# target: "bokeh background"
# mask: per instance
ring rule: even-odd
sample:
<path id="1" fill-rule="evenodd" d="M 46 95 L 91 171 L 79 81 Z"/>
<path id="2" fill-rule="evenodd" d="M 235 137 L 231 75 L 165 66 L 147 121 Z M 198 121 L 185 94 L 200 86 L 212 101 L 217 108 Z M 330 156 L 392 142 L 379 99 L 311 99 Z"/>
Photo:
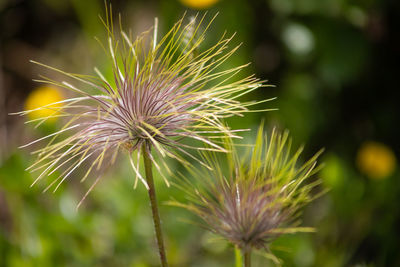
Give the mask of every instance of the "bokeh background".
<path id="1" fill-rule="evenodd" d="M 208 34 L 209 43 L 215 42 L 223 32 L 237 33 L 233 44 L 243 43 L 238 52 L 226 63 L 226 67 L 252 62 L 247 71 L 277 86 L 258 90 L 247 98 L 262 99 L 277 96 L 277 100 L 264 105 L 279 111 L 252 114 L 244 119 L 235 119 L 228 121 L 234 128 L 256 128 L 263 118 L 270 128 L 289 129 L 296 145 L 306 144 L 305 158 L 324 146 L 322 161 L 326 164 L 319 174 L 323 188 L 330 191 L 303 210 L 303 225 L 316 227 L 317 233 L 282 236 L 271 245 L 271 250 L 284 261 L 284 266 L 400 266 L 400 180 L 398 166 L 400 126 L 399 82 L 400 72 L 400 0 L 177 0 L 111 1 L 115 15 L 120 12 L 124 25 L 139 33 L 151 27 L 156 15 L 160 21 L 160 31 L 165 33 L 186 11 L 187 17 L 208 11 L 208 18 L 220 12 Z M 29 150 L 20 150 L 18 146 L 59 128 L 61 121 L 53 120 L 37 128 L 24 124 L 25 118 L 7 114 L 69 96 L 67 92 L 35 83 L 32 79 L 48 72 L 28 61 L 33 59 L 71 72 L 93 74 L 93 66 L 107 70 L 106 58 L 94 37 L 105 38 L 105 31 L 98 16 L 104 14 L 104 1 L 98 0 L 0 0 L 0 266 L 157 266 L 158 262 L 147 196 L 144 187 L 133 190 L 133 174 L 125 158 L 120 158 L 116 168 L 107 171 L 104 178 L 88 197 L 82 208 L 76 211 L 75 207 L 91 184 L 79 182 L 79 173 L 65 182 L 57 192 L 41 194 L 47 183 L 29 187 L 35 176 L 23 170 L 34 160 Z M 184 210 L 162 204 L 161 212 L 170 266 L 233 266 L 233 248 L 203 230 L 182 221 L 193 217 Z M 157 175 L 156 179 L 159 201 L 163 203 L 171 198 L 184 199 L 184 192 L 166 186 Z M 254 266 L 273 266 L 263 255 L 254 254 Z M 245 135 L 251 143 L 252 133 Z M 51 73 L 54 79 L 59 78 L 57 74 Z"/>

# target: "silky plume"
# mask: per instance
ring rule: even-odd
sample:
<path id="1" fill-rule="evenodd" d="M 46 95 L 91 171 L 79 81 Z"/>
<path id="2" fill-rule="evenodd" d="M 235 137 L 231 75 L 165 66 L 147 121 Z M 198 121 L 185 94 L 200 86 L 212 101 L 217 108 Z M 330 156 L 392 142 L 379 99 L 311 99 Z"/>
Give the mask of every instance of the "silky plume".
<path id="1" fill-rule="evenodd" d="M 277 263 L 281 262 L 269 250 L 270 243 L 282 234 L 301 232 L 312 232 L 314 228 L 306 227 L 299 227 L 300 222 L 301 208 L 325 191 L 319 189 L 314 195 L 310 192 L 320 184 L 320 179 L 310 179 L 322 166 L 317 164 L 317 160 L 322 151 L 318 152 L 302 165 L 299 160 L 303 147 L 292 152 L 292 142 L 287 131 L 280 133 L 274 129 L 269 138 L 264 133 L 263 125 L 260 125 L 255 144 L 247 147 L 246 152 L 239 152 L 231 140 L 226 139 L 224 147 L 232 153 L 220 156 L 212 152 L 202 152 L 203 159 L 208 165 L 212 166 L 212 170 L 204 169 L 193 169 L 189 175 L 197 178 L 195 183 L 185 175 L 181 174 L 176 185 L 184 191 L 187 197 L 187 202 L 170 201 L 169 204 L 187 209 L 203 220 L 200 226 L 224 238 L 241 250 L 244 257 L 244 266 L 250 266 L 250 254 L 253 249 L 263 251 L 263 254 Z"/>
<path id="2" fill-rule="evenodd" d="M 102 175 L 101 170 L 113 165 L 121 151 L 126 151 L 135 175 L 134 187 L 140 181 L 149 188 L 139 169 L 139 160 L 145 149 L 149 152 L 149 159 L 169 186 L 169 182 L 164 173 L 172 173 L 165 160 L 170 157 L 190 168 L 192 159 L 198 161 L 193 151 L 205 150 L 220 152 L 228 152 L 221 144 L 222 140 L 228 138 L 241 138 L 237 133 L 246 129 L 231 129 L 222 122 L 226 117 L 241 116 L 247 112 L 255 112 L 273 109 L 254 110 L 250 107 L 273 100 L 273 98 L 256 101 L 241 102 L 239 98 L 258 88 L 269 86 L 252 75 L 234 79 L 248 64 L 221 70 L 221 65 L 236 52 L 239 46 L 228 48 L 234 35 L 227 37 L 225 32 L 212 47 L 203 49 L 203 43 L 215 16 L 208 23 L 204 22 L 206 16 L 190 18 L 189 23 L 184 24 L 185 16 L 181 19 L 159 40 L 157 18 L 153 28 L 134 38 L 131 33 L 114 27 L 112 13 L 107 11 L 106 18 L 102 20 L 108 34 L 107 42 L 99 42 L 106 54 L 114 75 L 108 80 L 97 67 L 93 68 L 96 75 L 83 75 L 71 73 L 32 60 L 32 62 L 77 82 L 57 81 L 43 75 L 37 82 L 54 85 L 72 91 L 76 96 L 64 100 L 34 109 L 15 113 L 21 115 L 27 115 L 38 110 L 53 110 L 56 104 L 58 109 L 46 117 L 30 120 L 25 123 L 34 123 L 37 127 L 47 120 L 57 117 L 63 120 L 64 124 L 58 131 L 24 145 L 25 147 L 49 140 L 47 144 L 33 153 L 38 158 L 27 170 L 40 172 L 33 184 L 56 171 L 62 172 L 45 190 L 52 188 L 56 189 L 82 165 L 86 168 L 81 181 L 90 176 L 96 176 L 95 185 Z M 206 167 L 211 168 L 205 162 L 199 161 Z M 83 199 L 92 190 L 93 185 Z"/>

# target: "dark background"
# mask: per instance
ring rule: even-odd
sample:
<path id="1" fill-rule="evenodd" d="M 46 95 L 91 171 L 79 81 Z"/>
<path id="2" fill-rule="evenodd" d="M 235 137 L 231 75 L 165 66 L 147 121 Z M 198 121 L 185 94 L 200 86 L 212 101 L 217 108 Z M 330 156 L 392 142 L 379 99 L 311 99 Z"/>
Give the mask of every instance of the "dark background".
<path id="1" fill-rule="evenodd" d="M 261 99 L 277 96 L 277 100 L 266 104 L 280 111 L 253 114 L 245 118 L 229 121 L 236 128 L 255 128 L 263 118 L 269 127 L 288 128 L 296 145 L 306 144 L 305 156 L 309 156 L 321 147 L 325 148 L 323 159 L 325 166 L 319 175 L 329 192 L 306 208 L 303 218 L 304 225 L 316 227 L 317 233 L 283 236 L 274 242 L 270 248 L 289 266 L 400 266 L 400 180 L 396 157 L 392 165 L 390 160 L 399 155 L 400 115 L 398 80 L 400 76 L 400 1 L 356 0 L 221 0 L 205 6 L 200 12 L 182 0 L 148 1 L 111 1 L 115 15 L 120 12 L 125 25 L 137 34 L 151 27 L 155 16 L 160 19 L 160 32 L 165 33 L 187 10 L 187 16 L 208 11 L 208 18 L 220 12 L 208 35 L 208 42 L 215 42 L 225 29 L 229 33 L 237 32 L 234 43 L 243 43 L 239 51 L 227 62 L 226 67 L 252 62 L 247 71 L 277 86 L 258 90 L 248 98 Z M 158 266 L 154 256 L 151 223 L 144 188 L 132 189 L 132 174 L 126 161 L 121 158 L 120 167 L 107 173 L 106 177 L 87 199 L 84 207 L 76 213 L 75 207 L 90 184 L 81 184 L 73 177 L 54 194 L 41 192 L 46 184 L 29 188 L 35 176 L 23 171 L 33 159 L 27 150 L 16 149 L 20 144 L 58 128 L 59 121 L 36 129 L 23 125 L 24 118 L 7 114 L 22 110 L 30 93 L 40 86 L 31 80 L 46 71 L 28 61 L 32 59 L 72 72 L 93 74 L 93 66 L 104 67 L 104 54 L 93 37 L 106 37 L 98 15 L 104 15 L 104 2 L 95 0 L 0 0 L 0 266 Z M 163 224 L 168 237 L 167 245 L 171 266 L 233 266 L 233 249 L 224 242 L 212 241 L 214 236 L 179 220 L 191 216 L 186 211 L 162 205 Z M 183 197 L 181 192 L 167 187 L 158 179 L 160 201 Z M 269 261 L 256 254 L 254 266 L 265 266 Z M 378 176 L 372 170 L 377 168 L 384 169 Z M 361 161 L 369 152 L 370 161 Z"/>

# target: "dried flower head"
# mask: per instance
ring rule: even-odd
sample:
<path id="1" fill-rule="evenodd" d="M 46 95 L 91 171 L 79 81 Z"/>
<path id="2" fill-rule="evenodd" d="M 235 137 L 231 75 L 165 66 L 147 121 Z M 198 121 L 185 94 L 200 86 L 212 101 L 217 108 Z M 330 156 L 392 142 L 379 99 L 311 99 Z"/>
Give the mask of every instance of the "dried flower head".
<path id="1" fill-rule="evenodd" d="M 190 182 L 186 180 L 186 186 L 181 187 L 189 194 L 189 203 L 185 204 L 177 202 L 171 204 L 187 208 L 203 220 L 207 229 L 225 238 L 243 250 L 248 251 L 253 248 L 258 249 L 268 249 L 268 244 L 275 238 L 282 234 L 313 230 L 311 228 L 297 227 L 301 207 L 313 199 L 310 193 L 311 189 L 317 185 L 319 180 L 308 183 L 304 182 L 319 169 L 316 162 L 319 152 L 304 164 L 300 166 L 298 162 L 302 149 L 297 150 L 292 156 L 291 151 L 291 142 L 288 137 L 288 133 L 278 134 L 274 129 L 268 141 L 261 126 L 258 133 L 256 142 L 250 152 L 250 158 L 246 156 L 240 158 L 238 153 L 228 141 L 226 146 L 233 151 L 231 155 L 227 154 L 228 169 L 224 169 L 223 164 L 215 154 L 209 153 L 205 154 L 204 159 L 214 168 L 206 173 L 199 173 L 200 186 L 195 186 Z"/>
<path id="2" fill-rule="evenodd" d="M 161 40 L 157 41 L 157 18 L 152 32 L 146 32 L 134 39 L 132 35 L 122 30 L 115 32 L 112 22 L 112 18 L 108 11 L 104 22 L 108 33 L 108 43 L 103 46 L 108 56 L 113 73 L 112 79 L 108 79 L 95 67 L 96 76 L 81 75 L 69 73 L 37 62 L 33 62 L 74 80 L 80 85 L 73 85 L 65 81 L 58 82 L 46 77 L 37 81 L 69 89 L 80 96 L 58 102 L 64 105 L 55 116 L 69 118 L 61 130 L 27 144 L 26 146 L 50 138 L 50 142 L 44 147 L 35 152 L 39 156 L 29 170 L 42 170 L 35 183 L 43 177 L 63 168 L 63 172 L 49 187 L 58 182 L 56 189 L 80 165 L 89 164 L 82 181 L 95 169 L 99 170 L 104 165 L 112 165 L 121 150 L 127 151 L 136 176 L 135 187 L 139 178 L 147 186 L 139 171 L 139 156 L 142 149 L 154 150 L 159 155 L 166 170 L 170 171 L 162 158 L 167 157 L 173 158 L 186 165 L 191 165 L 185 158 L 194 156 L 187 149 L 205 149 L 223 152 L 227 151 L 218 143 L 221 138 L 235 137 L 235 131 L 228 128 L 222 122 L 223 118 L 248 112 L 248 107 L 271 100 L 241 103 L 237 99 L 243 95 L 264 85 L 253 76 L 238 79 L 234 78 L 246 65 L 220 71 L 220 66 L 239 48 L 228 49 L 228 45 L 233 36 L 228 38 L 224 34 L 216 44 L 207 49 L 202 46 L 207 30 L 215 16 L 209 24 L 203 25 L 204 17 L 191 19 L 188 24 L 183 25 L 184 18 L 177 22 Z M 151 160 L 159 172 L 161 168 L 150 153 Z M 131 152 L 138 152 L 136 164 Z M 18 114 L 26 115 L 36 110 L 29 110 Z M 40 123 L 53 116 L 33 121 Z M 47 105 L 36 109 L 48 109 L 52 107 Z M 190 145 L 182 139 L 191 139 Z M 209 148 L 202 148 L 205 143 Z"/>

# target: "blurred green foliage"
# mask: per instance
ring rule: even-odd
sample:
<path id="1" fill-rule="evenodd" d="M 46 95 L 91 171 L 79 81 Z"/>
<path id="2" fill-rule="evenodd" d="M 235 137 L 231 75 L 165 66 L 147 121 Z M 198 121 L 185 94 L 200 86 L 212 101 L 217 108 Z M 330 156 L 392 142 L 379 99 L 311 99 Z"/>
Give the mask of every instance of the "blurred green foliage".
<path id="1" fill-rule="evenodd" d="M 207 37 L 213 42 L 226 30 L 231 34 L 236 32 L 234 44 L 243 43 L 239 51 L 227 62 L 227 66 L 253 62 L 247 71 L 277 86 L 258 90 L 248 98 L 261 99 L 277 96 L 277 100 L 265 105 L 280 111 L 252 114 L 243 118 L 228 119 L 228 123 L 234 128 L 255 128 L 263 118 L 270 127 L 288 128 L 296 145 L 307 142 L 306 153 L 312 154 L 322 147 L 327 148 L 324 157 L 325 167 L 320 174 L 328 193 L 306 208 L 302 224 L 317 228 L 317 233 L 283 236 L 271 244 L 271 250 L 285 262 L 284 266 L 399 266 L 400 182 L 398 170 L 383 179 L 373 180 L 358 171 L 355 162 L 357 152 L 363 141 L 374 140 L 384 143 L 398 155 L 399 117 L 398 63 L 400 42 L 398 32 L 400 22 L 398 1 L 299 0 L 221 0 L 210 8 L 208 17 L 220 12 Z M 79 177 L 70 177 L 55 194 L 41 192 L 54 177 L 31 188 L 35 176 L 24 171 L 32 159 L 26 150 L 16 150 L 23 138 L 31 140 L 52 130 L 49 125 L 36 130 L 28 127 L 21 131 L 22 121 L 14 117 L 5 119 L 3 124 L 9 126 L 9 142 L 0 148 L 3 156 L 0 162 L 0 266 L 15 267 L 24 266 L 157 266 L 158 262 L 147 195 L 143 186 L 133 190 L 133 174 L 125 158 L 119 158 L 116 168 L 108 170 L 102 180 L 85 201 L 83 207 L 76 212 L 76 205 L 89 187 L 91 183 L 79 183 Z M 93 36 L 105 37 L 98 15 L 103 13 L 103 1 L 53 0 L 20 1 L 2 0 L 0 4 L 1 45 L 4 97 L 7 101 L 0 112 L 4 114 L 22 109 L 24 98 L 35 85 L 30 80 L 36 71 L 26 71 L 27 60 L 33 58 L 78 73 L 93 73 L 93 66 L 102 66 L 105 59 Z M 233 247 L 204 231 L 181 220 L 194 219 L 188 212 L 161 204 L 161 214 L 170 266 L 233 266 L 234 256 Z M 163 33 L 187 10 L 187 17 L 199 12 L 185 7 L 177 0 L 148 1 L 112 1 L 114 13 L 121 12 L 124 23 L 138 33 L 152 26 L 154 15 L 159 17 Z M 171 198 L 184 199 L 184 193 L 165 185 L 160 177 L 156 177 L 159 202 L 163 203 Z M 273 263 L 259 255 L 254 255 L 254 266 L 267 266 Z M 245 133 L 246 142 L 251 142 L 254 133 Z M 171 161 L 177 171 L 181 168 Z"/>

